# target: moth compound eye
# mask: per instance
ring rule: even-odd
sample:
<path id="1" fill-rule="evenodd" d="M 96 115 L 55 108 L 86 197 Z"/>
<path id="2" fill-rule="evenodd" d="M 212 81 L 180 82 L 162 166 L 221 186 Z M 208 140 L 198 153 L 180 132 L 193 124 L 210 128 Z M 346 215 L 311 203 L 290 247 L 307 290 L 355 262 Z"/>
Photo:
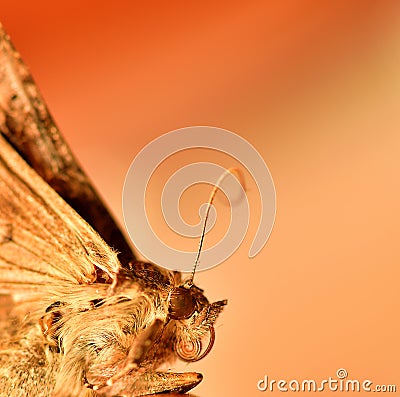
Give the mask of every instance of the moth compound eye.
<path id="1" fill-rule="evenodd" d="M 193 340 L 189 339 L 180 338 L 176 341 L 175 346 L 175 351 L 179 358 L 187 362 L 194 362 L 202 359 L 209 353 L 213 346 L 215 339 L 215 332 L 213 327 L 211 325 L 209 334 L 205 338 L 209 339 L 207 346 L 204 350 L 203 348 L 204 344 L 198 339 Z"/>
<path id="2" fill-rule="evenodd" d="M 172 319 L 179 320 L 186 319 L 190 317 L 194 312 L 196 308 L 196 302 L 189 289 L 181 286 L 173 289 L 170 297 L 169 308 L 169 313 Z"/>

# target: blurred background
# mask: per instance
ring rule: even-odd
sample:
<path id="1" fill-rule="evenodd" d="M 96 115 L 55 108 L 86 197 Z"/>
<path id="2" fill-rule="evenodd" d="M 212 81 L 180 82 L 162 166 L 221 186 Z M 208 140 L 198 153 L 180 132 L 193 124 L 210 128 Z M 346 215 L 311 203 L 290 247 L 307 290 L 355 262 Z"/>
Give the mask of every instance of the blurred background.
<path id="1" fill-rule="evenodd" d="M 227 262 L 195 276 L 197 281 L 211 301 L 227 297 L 229 304 L 218 320 L 216 344 L 208 357 L 194 364 L 177 364 L 173 369 L 203 372 L 205 379 L 193 392 L 200 397 L 258 395 L 257 382 L 266 375 L 271 379 L 326 379 L 334 377 L 338 368 L 346 368 L 350 379 L 369 379 L 376 384 L 400 384 L 398 362 L 400 354 L 399 237 L 400 203 L 400 3 L 396 1 L 342 0 L 331 2 L 310 1 L 188 2 L 76 1 L 2 1 L 0 19 L 29 67 L 67 141 L 122 225 L 121 197 L 125 175 L 133 158 L 146 143 L 169 131 L 193 125 L 211 125 L 234 131 L 255 146 L 267 163 L 275 183 L 277 195 L 276 223 L 267 245 L 254 260 L 246 257 L 259 222 L 260 200 L 253 181 L 246 177 L 252 214 L 249 232 L 240 248 Z M 194 150 L 161 167 L 148 200 L 159 204 L 158 192 L 168 173 L 190 160 L 213 160 L 224 166 L 234 165 L 231 158 L 205 150 Z M 182 198 L 182 214 L 188 222 L 197 222 L 198 205 L 209 197 L 210 187 L 204 186 Z M 157 231 L 167 230 L 156 208 L 150 217 Z M 168 237 L 176 247 L 197 246 L 197 242 Z M 227 222 L 223 214 L 221 226 L 205 242 L 214 244 Z M 228 210 L 223 199 L 216 202 L 222 214 Z"/>

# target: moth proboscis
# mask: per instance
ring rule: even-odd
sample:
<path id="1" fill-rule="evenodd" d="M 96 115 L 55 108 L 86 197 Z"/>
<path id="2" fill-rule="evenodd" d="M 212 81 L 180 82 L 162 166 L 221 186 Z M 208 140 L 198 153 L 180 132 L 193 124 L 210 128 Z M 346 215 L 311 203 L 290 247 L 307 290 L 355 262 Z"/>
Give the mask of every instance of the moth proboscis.
<path id="1" fill-rule="evenodd" d="M 50 115 L 44 102 L 26 67 L 0 24 L 0 295 L 3 303 L 7 302 L 0 312 L 0 396 L 54 396 L 61 397 L 106 396 L 136 396 L 168 392 L 185 393 L 201 381 L 202 375 L 194 372 L 180 373 L 161 371 L 160 367 L 172 363 L 177 357 L 188 362 L 200 360 L 210 351 L 215 338 L 213 325 L 227 300 L 209 303 L 202 290 L 193 284 L 193 277 L 183 281 L 180 273 L 165 270 L 152 264 L 137 261 L 125 238 L 68 147 Z"/>

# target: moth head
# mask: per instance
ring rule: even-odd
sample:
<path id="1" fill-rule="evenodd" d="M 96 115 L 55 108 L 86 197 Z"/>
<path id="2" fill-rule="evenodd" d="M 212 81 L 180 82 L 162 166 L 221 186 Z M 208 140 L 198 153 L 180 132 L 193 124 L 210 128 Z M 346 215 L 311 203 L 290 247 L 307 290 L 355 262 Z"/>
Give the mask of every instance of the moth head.
<path id="1" fill-rule="evenodd" d="M 176 320 L 176 325 L 177 331 L 174 345 L 174 349 L 179 358 L 188 362 L 198 361 L 207 355 L 213 346 L 215 339 L 215 332 L 213 326 L 219 314 L 227 303 L 226 300 L 215 302 L 210 304 L 200 288 L 190 283 L 187 283 L 174 288 L 170 294 L 169 307 L 169 315 L 171 319 Z"/>
<path id="2" fill-rule="evenodd" d="M 190 278 L 183 284 L 173 288 L 169 295 L 169 302 L 168 307 L 169 313 L 169 317 L 174 320 L 178 320 L 178 336 L 175 343 L 175 350 L 178 356 L 185 361 L 197 361 L 204 357 L 212 348 L 215 338 L 215 334 L 213 325 L 222 309 L 227 304 L 226 300 L 215 302 L 210 304 L 200 288 L 196 287 L 193 283 L 194 278 L 198 264 L 205 236 L 208 217 L 215 196 L 222 182 L 228 174 L 237 173 L 241 174 L 237 168 L 229 168 L 223 173 L 215 184 L 211 193 L 207 206 L 197 254 L 194 263 L 193 269 Z M 203 351 L 203 342 L 204 336 L 208 336 L 207 346 Z"/>

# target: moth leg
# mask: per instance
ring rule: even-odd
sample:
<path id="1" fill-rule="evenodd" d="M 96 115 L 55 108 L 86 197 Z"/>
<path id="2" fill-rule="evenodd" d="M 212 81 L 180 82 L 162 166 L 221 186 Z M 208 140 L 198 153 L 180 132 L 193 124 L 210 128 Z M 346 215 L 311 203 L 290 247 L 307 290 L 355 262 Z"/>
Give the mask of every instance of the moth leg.
<path id="1" fill-rule="evenodd" d="M 138 367 L 145 359 L 149 351 L 154 345 L 156 341 L 160 338 L 165 325 L 163 321 L 159 319 L 155 319 L 153 323 L 139 334 L 135 339 L 126 358 L 122 364 L 122 366 L 117 373 L 107 380 L 106 385 L 110 386 L 133 370 L 137 369 L 137 370 L 134 376 L 135 378 L 143 374 L 146 369 Z M 92 390 L 97 390 L 105 386 L 103 385 L 95 385 Z"/>
<path id="2" fill-rule="evenodd" d="M 192 389 L 202 381 L 203 377 L 200 373 L 191 372 L 185 373 L 159 372 L 151 371 L 145 366 L 140 367 L 148 358 L 148 353 L 161 336 L 165 328 L 165 324 L 162 320 L 156 319 L 148 328 L 138 335 L 133 344 L 125 361 L 125 366 L 115 375 L 109 379 L 104 387 L 96 391 L 97 397 L 107 397 L 111 395 L 117 395 L 123 397 L 129 397 L 149 395 L 174 392 L 179 393 L 185 393 Z M 137 370 L 133 373 L 130 372 L 135 369 Z"/>
<path id="3" fill-rule="evenodd" d="M 141 333 L 137 336 L 135 340 L 130 349 L 129 353 L 127 357 L 127 362 L 133 365 L 138 366 L 145 358 L 148 352 L 155 342 L 160 338 L 165 325 L 164 321 L 159 319 L 155 319 L 153 323 Z"/>
<path id="4" fill-rule="evenodd" d="M 203 377 L 200 373 L 193 372 L 181 373 L 159 372 L 146 372 L 134 380 L 128 375 L 122 378 L 112 386 L 108 386 L 96 392 L 96 397 L 105 397 L 117 395 L 123 397 L 132 397 L 150 395 L 162 393 L 186 393 L 196 386 L 202 381 Z"/>

